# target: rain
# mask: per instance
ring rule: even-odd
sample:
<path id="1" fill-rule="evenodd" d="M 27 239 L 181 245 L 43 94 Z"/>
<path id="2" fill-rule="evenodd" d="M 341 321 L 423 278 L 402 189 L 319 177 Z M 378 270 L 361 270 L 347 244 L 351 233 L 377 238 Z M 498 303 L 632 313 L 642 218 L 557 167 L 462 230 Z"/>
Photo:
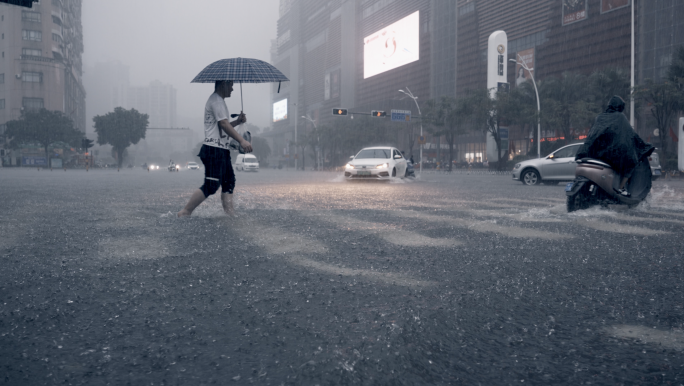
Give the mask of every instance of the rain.
<path id="1" fill-rule="evenodd" d="M 337 0 L 326 2 L 299 0 L 164 2 L 44 0 L 0 3 L 3 56 L 11 59 L 0 64 L 0 382 L 10 385 L 173 384 L 344 385 L 684 384 L 683 232 L 684 228 L 684 51 L 684 4 L 661 0 L 535 0 L 509 8 L 490 0 Z M 632 59 L 632 9 L 634 13 L 634 55 Z"/>

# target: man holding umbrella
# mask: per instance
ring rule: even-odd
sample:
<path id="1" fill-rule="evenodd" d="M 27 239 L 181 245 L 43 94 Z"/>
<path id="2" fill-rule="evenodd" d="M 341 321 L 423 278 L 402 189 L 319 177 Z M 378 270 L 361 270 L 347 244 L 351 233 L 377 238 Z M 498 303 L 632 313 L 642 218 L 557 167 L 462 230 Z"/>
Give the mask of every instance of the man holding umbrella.
<path id="1" fill-rule="evenodd" d="M 191 198 L 182 210 L 177 213 L 178 217 L 190 216 L 194 210 L 198 206 L 208 197 L 217 192 L 221 186 L 221 200 L 224 211 L 229 215 L 234 215 L 233 200 L 233 192 L 235 185 L 235 175 L 232 167 L 229 146 L 230 138 L 236 140 L 247 154 L 252 151 L 252 145 L 235 130 L 235 126 L 239 125 L 247 121 L 245 114 L 241 113 L 236 120 L 229 122 L 228 117 L 230 116 L 224 99 L 231 96 L 233 89 L 233 80 L 221 80 L 215 82 L 215 91 L 209 98 L 205 106 L 204 116 L 205 136 L 204 142 L 198 155 L 205 166 L 205 175 L 204 184 L 192 194 Z"/>

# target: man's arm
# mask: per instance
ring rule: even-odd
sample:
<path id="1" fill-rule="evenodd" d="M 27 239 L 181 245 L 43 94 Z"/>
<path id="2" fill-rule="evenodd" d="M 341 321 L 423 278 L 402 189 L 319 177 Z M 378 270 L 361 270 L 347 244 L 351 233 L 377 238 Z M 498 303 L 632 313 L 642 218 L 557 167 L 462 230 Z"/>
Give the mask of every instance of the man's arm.
<path id="1" fill-rule="evenodd" d="M 246 118 L 243 114 L 240 117 L 232 122 L 230 122 L 226 119 L 222 120 L 218 122 L 220 128 L 228 135 L 232 138 L 239 142 L 242 147 L 244 148 L 246 153 L 252 152 L 252 148 L 251 144 L 247 141 L 236 131 L 234 127 L 242 123 L 246 122 Z"/>

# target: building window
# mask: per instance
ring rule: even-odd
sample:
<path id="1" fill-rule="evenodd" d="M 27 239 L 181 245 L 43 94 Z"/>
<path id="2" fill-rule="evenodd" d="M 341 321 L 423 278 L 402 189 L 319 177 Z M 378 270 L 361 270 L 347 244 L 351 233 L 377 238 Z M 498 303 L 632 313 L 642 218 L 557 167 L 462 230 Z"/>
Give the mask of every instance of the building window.
<path id="1" fill-rule="evenodd" d="M 22 81 L 24 82 L 41 83 L 42 81 L 42 73 L 40 72 L 22 72 Z"/>
<path id="2" fill-rule="evenodd" d="M 37 12 L 26 11 L 22 11 L 22 19 L 23 21 L 36 22 L 41 22 L 41 14 Z"/>
<path id="3" fill-rule="evenodd" d="M 25 48 L 22 48 L 22 55 L 29 56 L 42 56 L 42 52 L 41 50 Z"/>
<path id="4" fill-rule="evenodd" d="M 43 98 L 26 98 L 26 97 L 22 99 L 22 107 L 28 110 L 32 110 L 44 108 L 44 102 Z"/>
<path id="5" fill-rule="evenodd" d="M 60 18 L 54 15 L 52 15 L 52 19 L 54 24 L 56 24 L 60 26 L 62 25 L 62 23 Z"/>
<path id="6" fill-rule="evenodd" d="M 4 110 L 5 108 L 5 99 L 0 99 L 0 110 Z"/>
<path id="7" fill-rule="evenodd" d="M 42 41 L 42 33 L 41 31 L 31 30 L 22 30 L 22 39 L 24 40 L 35 41 L 39 42 Z"/>
<path id="8" fill-rule="evenodd" d="M 4 82 L 4 73 L 0 73 L 0 84 L 3 84 Z"/>
<path id="9" fill-rule="evenodd" d="M 59 35 L 55 33 L 52 33 L 52 39 L 53 41 L 61 43 L 62 41 L 62 37 Z"/>

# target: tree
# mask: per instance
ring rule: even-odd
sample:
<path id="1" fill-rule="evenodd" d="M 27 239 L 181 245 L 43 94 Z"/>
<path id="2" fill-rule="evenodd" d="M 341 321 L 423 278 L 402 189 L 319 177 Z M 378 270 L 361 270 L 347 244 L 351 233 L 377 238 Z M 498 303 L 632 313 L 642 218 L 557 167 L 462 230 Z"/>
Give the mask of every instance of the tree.
<path id="1" fill-rule="evenodd" d="M 453 149 L 456 137 L 466 132 L 466 126 L 462 123 L 468 114 L 468 107 L 464 98 L 454 98 L 446 96 L 442 96 L 441 98 L 428 100 L 425 104 L 425 112 L 422 117 L 430 126 L 432 133 L 438 136 L 445 136 L 449 146 L 449 165 L 448 170 L 451 171 L 454 158 Z"/>
<path id="2" fill-rule="evenodd" d="M 114 111 L 101 116 L 96 116 L 93 118 L 95 130 L 98 135 L 97 143 L 101 145 L 110 144 L 113 148 L 117 155 L 118 167 L 121 168 L 123 160 L 124 150 L 132 144 L 137 144 L 140 139 L 144 139 L 149 120 L 148 114 L 142 114 L 134 109 L 127 110 L 121 107 L 117 107 Z"/>
<path id="3" fill-rule="evenodd" d="M 271 149 L 266 139 L 261 137 L 252 137 L 252 141 L 251 143 L 253 148 L 253 152 L 256 157 L 267 167 L 267 159 L 271 154 Z"/>
<path id="4" fill-rule="evenodd" d="M 25 110 L 19 119 L 7 122 L 6 137 L 11 140 L 10 147 L 17 148 L 22 144 L 30 142 L 38 142 L 44 148 L 46 159 L 48 159 L 48 147 L 52 144 L 59 141 L 67 143 L 73 146 L 78 143 L 83 134 L 75 128 L 71 119 L 59 111 L 52 111 L 44 109 L 37 110 Z"/>
<path id="5" fill-rule="evenodd" d="M 665 157 L 665 163 L 667 163 L 668 141 L 670 125 L 671 125 L 678 112 L 682 107 L 681 94 L 675 83 L 668 80 L 658 83 L 650 79 L 646 79 L 644 83 L 636 87 L 634 92 L 635 98 L 643 101 L 646 105 L 646 109 L 650 111 L 657 127 L 661 146 L 664 154 L 660 154 Z"/>
<path id="6" fill-rule="evenodd" d="M 596 114 L 606 110 L 610 99 L 614 96 L 618 96 L 628 102 L 631 98 L 629 72 L 620 68 L 608 68 L 593 72 L 589 77 L 589 83 L 592 90 L 594 101 L 597 107 Z M 629 116 L 629 103 L 627 103 L 625 114 Z"/>
<path id="7" fill-rule="evenodd" d="M 559 78 L 548 78 L 539 84 L 541 104 L 541 118 L 543 126 L 559 129 L 564 139 L 563 143 L 568 144 L 579 135 L 580 130 L 590 127 L 598 112 L 598 106 L 593 102 L 591 92 L 588 86 L 588 81 L 586 76 L 579 74 L 566 72 Z"/>

